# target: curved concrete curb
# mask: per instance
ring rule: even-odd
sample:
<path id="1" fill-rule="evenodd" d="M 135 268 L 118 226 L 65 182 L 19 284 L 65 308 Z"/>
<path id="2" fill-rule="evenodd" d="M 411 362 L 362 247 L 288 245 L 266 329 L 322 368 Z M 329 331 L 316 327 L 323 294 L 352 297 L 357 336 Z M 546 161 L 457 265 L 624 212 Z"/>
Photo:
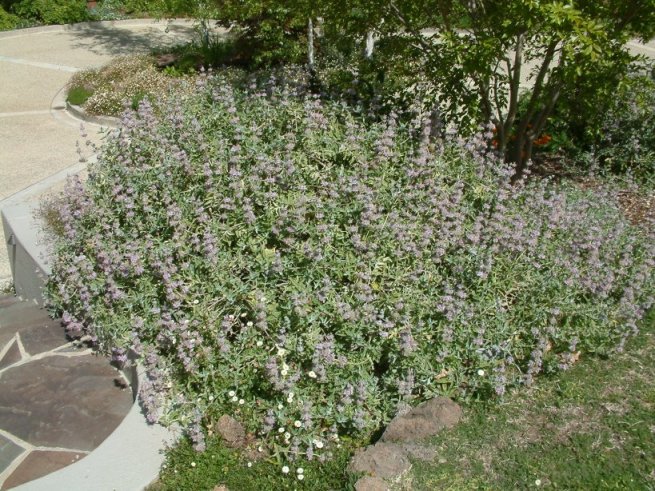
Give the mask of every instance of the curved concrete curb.
<path id="1" fill-rule="evenodd" d="M 120 125 L 120 119 L 115 117 L 107 116 L 99 116 L 88 114 L 82 107 L 66 102 L 66 109 L 71 116 L 82 121 L 112 128 L 118 128 Z"/>
<path id="2" fill-rule="evenodd" d="M 179 436 L 178 430 L 165 428 L 160 425 L 149 425 L 146 421 L 138 402 L 135 396 L 135 401 L 129 412 L 115 431 L 93 451 L 81 460 L 60 470 L 15 488 L 21 491 L 51 491 L 55 490 L 78 491 L 117 491 L 142 490 L 156 479 L 164 459 L 163 450 L 174 443 Z M 134 391 L 139 378 L 144 376 L 143 367 L 139 366 L 123 372 L 131 383 Z"/>
<path id="3" fill-rule="evenodd" d="M 35 217 L 39 204 L 39 198 L 48 190 L 65 181 L 67 177 L 80 172 L 86 168 L 86 163 L 78 163 L 24 189 L 0 202 L 0 213 L 4 229 L 10 263 L 16 294 L 24 299 L 43 304 L 43 294 L 42 289 L 50 271 L 50 263 L 46 248 L 39 239 L 40 227 Z"/>
<path id="4" fill-rule="evenodd" d="M 85 458 L 65 468 L 15 488 L 24 491 L 51 491 L 55 490 L 78 491 L 134 491 L 142 489 L 156 479 L 164 459 L 163 449 L 177 440 L 180 431 L 148 424 L 136 397 L 139 381 L 143 375 L 143 368 L 138 366 L 122 372 L 132 385 L 134 401 L 129 413 L 111 435 Z M 35 215 L 40 196 L 49 189 L 60 184 L 69 176 L 84 171 L 86 163 L 79 163 L 31 186 L 0 202 L 0 213 L 8 242 L 9 255 L 17 294 L 26 299 L 32 299 L 43 305 L 43 288 L 46 279 L 51 270 L 47 250 L 39 239 L 39 225 Z"/>
<path id="5" fill-rule="evenodd" d="M 115 117 L 105 116 L 97 116 L 88 114 L 82 107 L 71 104 L 66 100 L 68 91 L 68 84 L 59 90 L 51 102 L 50 110 L 54 117 L 62 113 L 75 122 L 86 123 L 108 128 L 118 129 L 120 126 L 120 119 Z"/>

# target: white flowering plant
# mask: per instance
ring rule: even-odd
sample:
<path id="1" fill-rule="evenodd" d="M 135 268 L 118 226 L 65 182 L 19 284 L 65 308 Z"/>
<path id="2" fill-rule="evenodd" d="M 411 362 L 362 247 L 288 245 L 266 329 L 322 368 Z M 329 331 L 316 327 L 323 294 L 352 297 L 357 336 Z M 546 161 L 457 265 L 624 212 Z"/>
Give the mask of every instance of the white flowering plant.
<path id="1" fill-rule="evenodd" d="M 188 80 L 184 78 L 172 78 L 157 69 L 154 58 L 148 55 L 131 55 L 117 57 L 109 63 L 101 68 L 84 70 L 73 75 L 68 85 L 70 90 L 81 89 L 90 94 L 83 103 L 83 108 L 91 115 L 120 116 L 125 107 L 126 103 L 136 108 L 141 99 L 147 97 L 154 101 L 162 94 L 175 89 L 182 91 L 188 84 Z"/>
<path id="2" fill-rule="evenodd" d="M 73 179 L 56 208 L 61 234 L 54 244 L 53 272 L 47 288 L 50 305 L 63 319 L 70 337 L 88 336 L 118 363 L 126 363 L 131 349 L 148 371 L 138 394 L 151 422 L 182 422 L 198 450 L 204 449 L 206 431 L 221 414 L 233 414 L 294 479 L 295 461 L 328 459 L 336 446 L 366 439 L 396 414 L 399 407 L 441 395 L 470 400 L 500 396 L 509 388 L 529 384 L 538 373 L 568 368 L 582 352 L 608 353 L 621 348 L 653 301 L 654 239 L 625 221 L 611 192 L 592 191 L 525 177 L 512 183 L 512 169 L 499 160 L 485 136 L 467 141 L 450 132 L 445 139 L 434 138 L 428 117 L 393 113 L 380 122 L 336 101 L 322 99 L 287 77 L 234 87 L 219 76 L 203 76 L 195 93 L 160 102 L 156 113 L 147 99 L 123 116 L 123 127 L 104 146 L 85 183 Z"/>

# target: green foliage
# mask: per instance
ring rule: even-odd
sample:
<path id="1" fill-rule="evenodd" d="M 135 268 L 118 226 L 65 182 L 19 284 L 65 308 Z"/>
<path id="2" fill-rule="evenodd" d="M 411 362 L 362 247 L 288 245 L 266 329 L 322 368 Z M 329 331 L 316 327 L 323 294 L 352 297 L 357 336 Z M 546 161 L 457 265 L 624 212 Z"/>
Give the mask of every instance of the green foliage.
<path id="1" fill-rule="evenodd" d="M 99 21 L 111 21 L 124 19 L 126 16 L 126 7 L 123 0 L 102 0 L 94 8 L 90 9 L 88 13 L 90 20 Z"/>
<path id="2" fill-rule="evenodd" d="M 216 0 L 215 9 L 209 11 L 212 19 L 216 20 L 218 24 L 227 27 L 233 27 L 239 43 L 243 45 L 242 52 L 248 53 L 247 60 L 255 66 L 268 65 L 273 65 L 285 62 L 290 63 L 297 63 L 305 61 L 307 50 L 307 37 L 308 7 L 299 1 L 289 2 L 270 2 L 259 0 L 249 0 L 245 2 L 238 0 Z"/>
<path id="3" fill-rule="evenodd" d="M 378 117 L 394 112 L 403 113 L 416 107 L 417 93 L 428 81 L 414 68 L 411 59 L 403 63 L 396 59 L 397 54 L 393 46 L 384 39 L 377 44 L 375 56 L 368 59 L 363 56 L 364 44 L 361 40 L 357 41 L 328 30 L 316 43 L 317 58 L 315 68 L 315 83 L 319 85 L 321 91 L 329 94 L 336 99 L 345 100 L 354 107 L 361 105 Z"/>
<path id="4" fill-rule="evenodd" d="M 643 75 L 633 75 L 623 79 L 611 97 L 598 106 L 597 110 L 591 113 L 584 126 L 585 132 L 580 134 L 581 124 L 574 124 L 579 120 L 571 118 L 568 128 L 573 139 L 571 154 L 585 162 L 592 162 L 601 169 L 615 173 L 629 173 L 640 181 L 654 181 L 655 177 L 655 82 L 652 77 Z"/>
<path id="5" fill-rule="evenodd" d="M 137 91 L 133 96 L 132 94 L 130 108 L 135 111 L 137 110 L 139 106 L 149 95 L 147 92 L 143 91 Z"/>
<path id="6" fill-rule="evenodd" d="M 625 79 L 619 86 L 612 99 L 608 111 L 603 114 L 600 127 L 595 144 L 594 154 L 601 164 L 619 172 L 629 171 L 638 177 L 644 177 L 652 180 L 655 176 L 655 82 L 652 77 L 638 76 Z"/>
<path id="7" fill-rule="evenodd" d="M 313 461 L 300 463 L 291 466 L 288 474 L 281 473 L 279 464 L 273 460 L 267 459 L 251 462 L 250 468 L 244 456 L 237 451 L 226 448 L 221 438 L 216 435 L 208 439 L 206 451 L 200 454 L 193 448 L 192 442 L 184 440 L 169 452 L 162 471 L 157 482 L 149 487 L 146 491 L 176 491 L 180 490 L 211 491 L 221 484 L 230 489 L 245 491 L 273 490 L 280 491 L 345 491 L 353 490 L 356 478 L 346 470 L 352 450 L 345 447 L 335 451 L 334 457 L 326 462 Z M 303 478 L 298 480 L 298 469 L 302 469 Z"/>
<path id="8" fill-rule="evenodd" d="M 374 33 L 379 39 L 375 60 L 356 61 L 343 71 L 328 70 L 322 83 L 332 88 L 342 85 L 352 90 L 350 78 L 357 82 L 359 95 L 372 98 L 373 103 L 398 101 L 405 105 L 417 98 L 425 108 L 438 107 L 446 123 L 456 125 L 461 132 L 472 132 L 481 124 L 492 122 L 496 128 L 496 144 L 507 160 L 524 169 L 551 115 L 561 100 L 575 101 L 578 115 L 590 113 L 611 94 L 625 74 L 632 59 L 624 44 L 632 37 L 650 39 L 655 33 L 655 1 L 643 0 L 627 6 L 622 0 L 563 3 L 557 0 L 500 2 L 495 0 L 472 2 L 461 0 L 420 1 L 395 3 L 370 0 L 350 2 L 332 1 L 313 5 L 300 1 L 281 4 L 251 0 L 247 2 L 217 1 L 213 13 L 223 26 L 235 24 L 240 28 L 240 39 L 250 52 L 254 64 L 304 60 L 307 18 L 323 18 L 321 29 L 333 37 L 314 41 L 319 51 L 331 51 L 327 43 L 361 48 L 361 41 L 367 33 Z M 518 105 L 523 93 L 527 94 L 525 111 L 517 115 Z M 434 29 L 428 37 L 420 29 Z"/>
<path id="9" fill-rule="evenodd" d="M 84 104 L 93 93 L 93 92 L 85 87 L 79 86 L 75 86 L 70 89 L 68 93 L 67 100 L 71 104 L 80 106 Z"/>
<path id="10" fill-rule="evenodd" d="M 652 437 L 655 414 L 651 409 L 655 399 L 652 383 L 655 371 L 655 312 L 651 313 L 642 325 L 642 335 L 632 341 L 625 353 L 610 360 L 584 356 L 570 371 L 542 381 L 529 391 L 512 394 L 500 405 L 494 404 L 469 408 L 467 421 L 437 437 L 432 443 L 443 464 L 416 462 L 409 476 L 415 489 L 473 490 L 522 489 L 651 489 L 653 480 L 652 470 L 655 465 L 655 441 Z"/>
<path id="11" fill-rule="evenodd" d="M 628 173 L 641 181 L 652 181 L 655 171 L 655 82 L 645 66 L 638 66 L 629 75 L 622 77 L 610 93 L 601 92 L 602 97 L 597 97 L 595 106 L 581 109 L 574 94 L 567 95 L 554 113 L 544 131 L 553 137 L 552 149 L 564 150 L 569 159 L 588 169 L 592 167 L 599 171 L 623 174 Z"/>
<path id="12" fill-rule="evenodd" d="M 185 17 L 206 18 L 207 9 L 206 8 L 207 2 L 203 2 L 187 0 L 105 0 L 106 2 L 111 1 L 112 5 L 119 7 L 120 11 L 132 16 L 142 17 L 145 16 L 150 16 L 158 18 L 177 17 Z"/>
<path id="13" fill-rule="evenodd" d="M 521 169 L 530 158 L 534 145 L 560 99 L 567 97 L 576 102 L 580 115 L 592 110 L 598 101 L 610 94 L 627 71 L 631 58 L 624 44 L 632 37 L 651 39 L 655 22 L 655 2 L 651 0 L 629 3 L 618 0 L 605 2 L 583 1 L 564 3 L 554 0 L 501 2 L 490 0 L 477 2 L 444 0 L 436 2 L 387 2 L 365 1 L 352 3 L 336 2 L 323 3 L 317 14 L 336 26 L 335 31 L 354 39 L 361 39 L 367 31 L 373 31 L 395 51 L 395 56 L 384 55 L 380 63 L 409 74 L 422 73 L 432 83 L 416 92 L 416 86 L 411 88 L 427 107 L 437 105 L 447 123 L 457 125 L 460 131 L 471 132 L 481 123 L 492 122 L 496 128 L 498 149 Z M 519 119 L 516 112 L 523 92 L 528 94 L 526 109 Z M 428 36 L 420 31 L 432 27 L 433 33 Z M 529 77 L 529 87 L 523 86 Z"/>
<path id="14" fill-rule="evenodd" d="M 64 24 L 80 22 L 90 19 L 89 18 L 85 0 L 22 0 L 12 5 L 12 9 L 18 16 L 40 22 L 44 24 Z"/>
<path id="15" fill-rule="evenodd" d="M 20 24 L 20 20 L 18 17 L 7 12 L 4 8 L 0 7 L 0 31 L 9 30 L 17 28 Z"/>
<path id="16" fill-rule="evenodd" d="M 166 73 L 173 76 L 182 76 L 197 73 L 203 68 L 216 68 L 228 65 L 237 66 L 251 64 L 251 54 L 246 46 L 232 34 L 214 34 L 200 26 L 197 35 L 191 42 L 164 50 L 166 54 L 172 54 L 175 58 L 174 62 L 165 69 Z"/>

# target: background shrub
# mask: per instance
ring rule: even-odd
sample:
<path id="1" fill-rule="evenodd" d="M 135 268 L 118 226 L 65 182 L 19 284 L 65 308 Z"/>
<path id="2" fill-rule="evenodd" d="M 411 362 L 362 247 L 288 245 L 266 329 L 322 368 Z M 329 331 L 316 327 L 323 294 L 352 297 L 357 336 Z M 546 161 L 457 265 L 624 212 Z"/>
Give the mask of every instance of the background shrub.
<path id="1" fill-rule="evenodd" d="M 638 178 L 653 182 L 655 175 L 655 80 L 650 76 L 630 76 L 620 84 L 606 112 L 602 114 L 599 123 L 600 127 L 593 142 L 592 155 L 600 165 L 614 172 L 622 173 L 628 171 Z"/>
<path id="2" fill-rule="evenodd" d="M 549 122 L 545 131 L 552 139 L 548 149 L 555 150 L 563 149 L 571 162 L 577 162 L 588 170 L 589 166 L 594 166 L 605 172 L 620 174 L 629 173 L 641 181 L 652 181 L 655 170 L 655 80 L 648 67 L 643 65 L 635 68 L 631 74 L 622 78 L 609 96 L 596 100 L 595 107 L 581 110 L 575 98 L 576 93 L 566 94 L 564 101 Z"/>
<path id="3" fill-rule="evenodd" d="M 170 99 L 157 114 L 146 98 L 136 112 L 126 112 L 121 132 L 109 139 L 96 164 L 90 165 L 88 183 L 73 180 L 57 209 L 63 236 L 54 244 L 55 258 L 48 293 L 53 309 L 62 314 L 70 336 L 87 336 L 119 363 L 126 363 L 128 348 L 138 353 L 149 374 L 139 390 L 150 420 L 185 424 L 197 450 L 203 450 L 205 427 L 223 413 L 234 414 L 282 461 L 329 458 L 334 444 L 367 438 L 403 406 L 441 394 L 469 400 L 503 394 L 508 388 L 531 383 L 535 375 L 567 368 L 583 352 L 608 353 L 621 347 L 653 300 L 654 241 L 629 225 L 620 213 L 612 193 L 523 180 L 510 185 L 511 169 L 492 154 L 484 139 L 431 138 L 430 118 L 403 118 L 391 113 L 384 122 L 368 123 L 343 105 L 312 96 L 288 74 L 281 73 L 263 85 L 250 81 L 247 90 L 232 87 L 220 77 L 200 79 L 197 94 Z"/>
<path id="4" fill-rule="evenodd" d="M 12 5 L 13 12 L 21 17 L 47 24 L 64 24 L 81 22 L 89 19 L 85 0 L 22 0 Z"/>
<path id="5" fill-rule="evenodd" d="M 18 27 L 21 20 L 16 16 L 7 12 L 4 8 L 0 7 L 0 31 L 14 29 Z"/>
<path id="6" fill-rule="evenodd" d="M 120 20 L 126 18 L 127 5 L 121 0 L 105 0 L 100 2 L 93 8 L 89 10 L 88 15 L 91 20 L 100 21 L 109 21 Z"/>
<path id="7" fill-rule="evenodd" d="M 83 105 L 88 99 L 92 95 L 92 91 L 84 87 L 80 86 L 75 86 L 70 89 L 68 95 L 67 99 L 71 104 L 76 105 Z"/>

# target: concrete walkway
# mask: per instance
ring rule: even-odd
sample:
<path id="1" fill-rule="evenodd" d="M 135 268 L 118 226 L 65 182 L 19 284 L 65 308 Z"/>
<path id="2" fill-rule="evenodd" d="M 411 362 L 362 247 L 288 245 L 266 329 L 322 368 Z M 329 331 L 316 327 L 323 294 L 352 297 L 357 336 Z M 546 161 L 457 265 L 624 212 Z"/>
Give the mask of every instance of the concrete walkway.
<path id="1" fill-rule="evenodd" d="M 15 193 L 78 162 L 76 142 L 83 141 L 80 135 L 80 122 L 68 115 L 61 103 L 62 97 L 57 97 L 75 71 L 102 66 L 116 56 L 149 51 L 153 47 L 180 43 L 191 38 L 194 25 L 189 21 L 156 21 L 130 20 L 124 21 L 80 24 L 69 26 L 55 26 L 4 32 L 0 32 L 0 202 Z M 0 227 L 0 286 L 9 282 L 11 276 L 3 232 Z M 100 140 L 100 126 L 87 123 L 85 126 L 90 140 L 96 143 Z"/>

